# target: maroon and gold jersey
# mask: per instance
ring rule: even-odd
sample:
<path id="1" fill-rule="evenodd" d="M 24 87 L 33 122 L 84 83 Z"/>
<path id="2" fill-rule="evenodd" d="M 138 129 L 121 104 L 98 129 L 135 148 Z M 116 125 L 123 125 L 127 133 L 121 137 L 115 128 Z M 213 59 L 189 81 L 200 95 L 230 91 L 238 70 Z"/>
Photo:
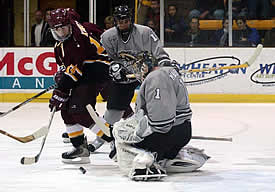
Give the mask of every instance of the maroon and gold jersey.
<path id="1" fill-rule="evenodd" d="M 89 23 L 84 23 L 82 24 L 75 20 L 72 24 L 72 35 L 68 39 L 63 42 L 57 42 L 54 49 L 56 61 L 59 66 L 64 66 L 65 70 L 64 75 L 58 83 L 59 89 L 67 90 L 73 88 L 74 86 L 79 80 L 84 81 L 102 82 L 109 79 L 108 68 L 109 70 L 110 59 L 107 55 L 105 50 L 102 46 L 98 38 L 99 38 L 103 31 L 96 25 Z"/>

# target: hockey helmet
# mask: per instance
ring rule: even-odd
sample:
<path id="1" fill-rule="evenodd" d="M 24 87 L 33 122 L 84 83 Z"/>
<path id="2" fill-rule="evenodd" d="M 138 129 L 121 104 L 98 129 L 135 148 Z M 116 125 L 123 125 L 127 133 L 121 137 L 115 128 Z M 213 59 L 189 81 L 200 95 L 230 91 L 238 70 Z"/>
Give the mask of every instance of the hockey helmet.
<path id="1" fill-rule="evenodd" d="M 115 19 L 115 21 L 126 19 L 129 18 L 127 19 L 131 19 L 132 15 L 131 11 L 130 10 L 127 5 L 123 5 L 115 7 L 114 13 L 113 15 Z"/>
<path id="2" fill-rule="evenodd" d="M 80 18 L 79 14 L 73 9 L 69 8 L 60 8 L 53 10 L 50 14 L 50 18 L 48 22 L 51 28 L 56 28 L 70 24 L 72 20 L 77 20 L 77 22 Z"/>
<path id="3" fill-rule="evenodd" d="M 122 6 L 115 7 L 114 14 L 113 14 L 115 22 L 115 25 L 120 34 L 122 38 L 123 42 L 127 42 L 129 40 L 130 34 L 132 30 L 133 26 L 132 15 L 131 11 L 128 7 L 127 5 L 120 5 Z M 119 22 L 122 20 L 126 20 L 127 18 L 129 21 L 126 22 L 128 22 L 130 21 L 130 23 L 126 28 L 125 26 L 123 27 L 119 26 Z"/>
<path id="4" fill-rule="evenodd" d="M 59 8 L 52 11 L 51 10 L 49 21 L 48 19 L 49 26 L 50 24 L 52 34 L 55 40 L 62 42 L 69 38 L 71 36 L 72 32 L 71 22 L 75 20 L 79 20 L 80 18 L 80 17 L 73 9 L 69 8 Z"/>
<path id="5" fill-rule="evenodd" d="M 152 71 L 154 67 L 156 62 L 156 58 L 155 58 L 147 51 L 137 54 L 136 61 L 133 65 L 133 71 L 135 75 L 135 77 L 138 81 L 143 82 L 147 75 Z"/>

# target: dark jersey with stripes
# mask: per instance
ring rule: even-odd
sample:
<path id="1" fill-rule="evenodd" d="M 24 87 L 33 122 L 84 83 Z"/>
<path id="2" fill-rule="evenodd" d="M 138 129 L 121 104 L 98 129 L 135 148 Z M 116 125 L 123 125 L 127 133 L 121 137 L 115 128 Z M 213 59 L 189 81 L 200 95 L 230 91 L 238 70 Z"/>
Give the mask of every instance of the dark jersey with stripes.
<path id="1" fill-rule="evenodd" d="M 64 66 L 66 70 L 65 71 L 64 75 L 58 83 L 58 88 L 66 90 L 73 88 L 79 80 L 96 81 L 100 81 L 104 80 L 109 79 L 108 68 L 109 68 L 110 60 L 105 50 L 102 46 L 98 38 L 99 38 L 102 32 L 96 25 L 90 23 L 86 23 L 82 24 L 76 21 L 71 23 L 72 27 L 72 36 L 63 42 L 57 42 L 54 49 L 56 61 L 59 66 Z"/>

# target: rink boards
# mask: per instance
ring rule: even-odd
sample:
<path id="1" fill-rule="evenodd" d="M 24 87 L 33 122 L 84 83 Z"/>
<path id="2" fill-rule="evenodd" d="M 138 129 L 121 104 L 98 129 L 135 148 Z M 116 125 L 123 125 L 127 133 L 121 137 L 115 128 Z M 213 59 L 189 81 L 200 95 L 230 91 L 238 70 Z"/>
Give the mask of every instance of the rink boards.
<path id="1" fill-rule="evenodd" d="M 238 69 L 234 75 L 227 70 L 223 70 L 208 72 L 188 73 L 181 75 L 186 83 L 190 96 L 191 102 L 275 102 L 275 48 L 264 48 L 262 52 L 251 67 Z M 33 96 L 53 84 L 53 76 L 58 68 L 55 62 L 54 54 L 52 48 L 0 48 L 0 102 L 21 102 Z M 182 69 L 199 69 L 223 66 L 236 65 L 242 64 L 252 55 L 255 48 L 165 48 L 171 58 L 177 61 Z M 46 93 L 34 101 L 37 102 L 47 102 L 52 93 Z M 102 101 L 100 95 L 97 101 Z"/>

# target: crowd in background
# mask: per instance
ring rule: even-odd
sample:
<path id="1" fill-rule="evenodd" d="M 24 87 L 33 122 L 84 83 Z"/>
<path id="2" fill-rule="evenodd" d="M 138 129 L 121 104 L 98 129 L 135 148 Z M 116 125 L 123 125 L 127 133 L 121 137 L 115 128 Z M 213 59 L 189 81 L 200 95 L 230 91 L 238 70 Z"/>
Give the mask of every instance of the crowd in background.
<path id="1" fill-rule="evenodd" d="M 171 1 L 165 1 L 164 34 L 165 46 L 228 46 L 228 28 L 229 24 L 228 15 L 228 0 L 195 0 Z M 234 21 L 237 25 L 237 29 L 234 29 L 232 34 L 233 40 L 233 46 L 257 46 L 257 44 L 262 43 L 266 46 L 275 46 L 275 38 L 274 29 L 270 30 L 259 30 L 249 27 L 246 20 L 275 20 L 275 0 L 232 0 L 232 16 Z M 139 0 L 138 15 L 138 23 L 149 26 L 159 35 L 160 5 L 160 0 Z M 200 20 L 222 20 L 222 27 L 215 30 L 202 30 L 200 27 Z"/>
<path id="2" fill-rule="evenodd" d="M 165 3 L 164 32 L 164 36 L 165 46 L 221 46 L 219 47 L 229 46 L 229 32 L 228 28 L 229 24 L 228 15 L 228 4 L 227 0 L 184 0 L 180 2 L 168 0 Z M 232 42 L 233 46 L 257 46 L 257 44 L 262 43 L 266 46 L 275 46 L 275 29 L 267 30 L 259 30 L 248 26 L 247 21 L 257 19 L 268 20 L 275 19 L 275 0 L 232 0 L 232 14 L 234 22 L 237 24 L 237 29 L 234 29 L 232 33 Z M 148 26 L 160 37 L 160 0 L 139 0 L 137 23 Z M 36 24 L 33 25 L 31 31 L 31 46 L 53 46 L 55 42 L 52 36 L 47 22 L 49 13 L 53 9 L 49 8 L 44 13 L 40 10 L 35 11 L 35 18 Z M 222 20 L 222 28 L 218 28 L 215 30 L 204 30 L 200 28 L 200 20 Z M 111 16 L 107 16 L 104 21 L 104 31 L 114 26 L 114 18 Z"/>

